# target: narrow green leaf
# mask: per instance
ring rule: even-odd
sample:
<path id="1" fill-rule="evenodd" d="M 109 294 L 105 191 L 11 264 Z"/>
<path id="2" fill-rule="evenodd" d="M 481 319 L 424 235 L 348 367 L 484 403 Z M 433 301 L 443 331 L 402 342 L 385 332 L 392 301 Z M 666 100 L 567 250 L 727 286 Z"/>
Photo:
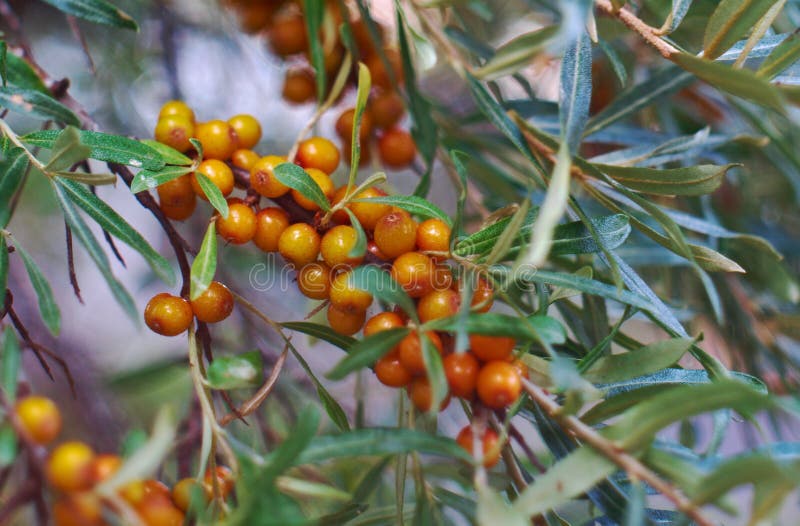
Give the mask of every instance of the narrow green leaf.
<path id="1" fill-rule="evenodd" d="M 708 21 L 705 30 L 703 41 L 703 56 L 708 59 L 715 59 L 729 49 L 756 25 L 758 21 L 762 18 L 777 0 L 721 0 Z"/>
<path id="2" fill-rule="evenodd" d="M 318 104 L 322 104 L 324 100 L 326 92 L 326 73 L 322 31 L 323 17 L 325 16 L 324 3 L 317 0 L 303 0 L 303 12 L 310 49 L 310 62 L 314 69 L 316 82 L 316 89 Z"/>
<path id="3" fill-rule="evenodd" d="M 51 97 L 38 91 L 22 88 L 8 87 L 0 87 L 0 107 L 5 107 L 10 110 L 44 120 L 54 120 L 61 123 L 80 126 L 80 120 L 71 110 Z"/>
<path id="4" fill-rule="evenodd" d="M 619 354 L 614 354 L 600 358 L 582 375 L 588 380 L 594 383 L 613 383 L 653 373 L 666 368 L 676 363 L 690 348 L 695 340 L 684 338 L 674 338 L 657 342 L 640 349 Z"/>
<path id="5" fill-rule="evenodd" d="M 94 186 L 111 185 L 115 184 L 117 181 L 117 176 L 113 174 L 103 173 L 69 172 L 71 171 L 59 171 L 54 174 L 63 179 L 68 179 L 77 183 L 81 183 Z"/>
<path id="6" fill-rule="evenodd" d="M 348 257 L 355 258 L 360 258 L 366 253 L 367 245 L 367 236 L 360 222 L 353 212 L 348 208 L 344 208 L 345 212 L 349 215 L 351 225 L 356 232 L 356 241 L 348 254 Z"/>
<path id="7" fill-rule="evenodd" d="M 165 183 L 192 172 L 192 168 L 184 166 L 166 166 L 161 169 L 156 171 L 152 171 L 144 169 L 138 171 L 131 184 L 131 192 L 135 194 L 144 191 L 155 188 Z"/>
<path id="8" fill-rule="evenodd" d="M 7 86 L 7 66 L 8 44 L 4 40 L 0 40 L 0 79 L 3 87 Z"/>
<path id="9" fill-rule="evenodd" d="M 356 268 L 351 271 L 349 277 L 349 285 L 368 292 L 374 296 L 388 303 L 398 305 L 415 321 L 418 319 L 414 303 L 411 299 L 398 283 L 391 277 L 389 273 L 381 269 L 371 265 L 364 265 Z"/>
<path id="10" fill-rule="evenodd" d="M 438 207 L 424 198 L 412 195 L 408 196 L 400 195 L 393 195 L 391 196 L 385 196 L 366 198 L 353 199 L 353 202 L 369 202 L 386 204 L 404 209 L 410 213 L 427 219 L 431 218 L 440 219 L 452 227 L 452 221 L 448 214 L 447 214 Z"/>
<path id="11" fill-rule="evenodd" d="M 194 162 L 189 157 L 171 147 L 151 139 L 141 139 L 140 142 L 154 150 L 159 154 L 166 164 L 178 166 L 189 166 Z"/>
<path id="12" fill-rule="evenodd" d="M 487 264 L 492 264 L 502 260 L 506 255 L 515 240 L 519 235 L 523 226 L 529 211 L 531 204 L 530 200 L 524 200 L 517 210 L 509 219 L 507 225 L 500 234 L 486 257 Z"/>
<path id="13" fill-rule="evenodd" d="M 586 30 L 581 30 L 574 42 L 570 42 L 565 52 L 562 62 L 560 82 L 559 109 L 559 116 L 562 141 L 566 142 L 570 153 L 577 153 L 582 135 L 588 118 L 592 92 L 592 54 L 591 41 Z"/>
<path id="14" fill-rule="evenodd" d="M 5 228 L 8 224 L 10 220 L 12 211 L 12 203 L 15 197 L 22 186 L 29 164 L 29 159 L 21 148 L 13 148 L 4 154 L 2 161 L 0 161 L 0 171 L 3 175 L 0 178 L 0 228 Z"/>
<path id="15" fill-rule="evenodd" d="M 2 358 L 0 362 L 2 387 L 10 404 L 13 404 L 16 398 L 17 387 L 19 371 L 21 366 L 21 351 L 17 337 L 10 325 L 6 325 L 3 333 L 2 342 Z"/>
<path id="16" fill-rule="evenodd" d="M 40 92 L 46 95 L 51 94 L 40 77 L 25 59 L 13 53 L 6 53 L 5 79 L 9 85 L 21 88 Z"/>
<path id="17" fill-rule="evenodd" d="M 529 526 L 531 522 L 530 518 L 525 514 L 511 505 L 506 499 L 488 485 L 482 485 L 478 487 L 478 497 L 476 513 L 478 524 L 484 525 L 497 524 L 501 524 L 505 526 Z"/>
<path id="18" fill-rule="evenodd" d="M 159 170 L 165 166 L 164 160 L 158 152 L 142 142 L 122 136 L 91 131 L 81 130 L 80 135 L 81 143 L 91 148 L 91 158 L 104 161 L 150 170 Z M 45 130 L 31 133 L 21 137 L 23 141 L 31 145 L 48 149 L 52 149 L 61 131 L 57 130 Z"/>
<path id="19" fill-rule="evenodd" d="M 739 164 L 720 165 L 702 165 L 670 169 L 661 169 L 595 164 L 597 168 L 618 182 L 632 189 L 647 193 L 662 195 L 684 195 L 693 196 L 711 193 L 719 187 L 727 171 Z"/>
<path id="20" fill-rule="evenodd" d="M 220 390 L 226 390 L 253 387 L 258 385 L 263 375 L 263 357 L 258 350 L 233 356 L 216 357 L 208 366 L 206 376 L 210 388 Z"/>
<path id="21" fill-rule="evenodd" d="M 530 341 L 541 341 L 550 344 L 563 344 L 566 340 L 566 334 L 564 328 L 559 321 L 552 317 L 540 315 L 533 315 L 526 317 L 521 317 L 505 314 L 491 313 L 471 313 L 463 322 L 458 315 L 432 321 L 424 324 L 423 331 L 433 330 L 456 331 L 462 322 L 466 331 L 471 334 L 479 334 L 493 336 L 504 336 L 513 337 L 521 342 Z"/>
<path id="22" fill-rule="evenodd" d="M 358 84 L 351 138 L 351 165 L 348 183 L 348 189 L 352 188 L 355 184 L 361 157 L 361 131 L 363 116 L 368 100 L 371 87 L 371 78 L 369 69 L 363 63 L 359 62 L 358 67 Z"/>
<path id="23" fill-rule="evenodd" d="M 133 18 L 110 3 L 104 0 L 42 0 L 65 13 L 94 23 L 138 31 L 138 26 Z"/>
<path id="24" fill-rule="evenodd" d="M 559 33 L 559 26 L 553 25 L 519 36 L 497 49 L 491 59 L 484 65 L 475 71 L 475 76 L 484 80 L 494 80 L 515 73 L 530 63 L 531 59 L 541 52 L 552 38 Z"/>
<path id="25" fill-rule="evenodd" d="M 216 271 L 217 263 L 217 247 L 216 224 L 213 220 L 208 226 L 199 251 L 192 263 L 191 272 L 190 299 L 194 300 L 206 291 L 213 279 Z"/>
<path id="26" fill-rule="evenodd" d="M 80 142 L 80 133 L 78 129 L 72 126 L 69 126 L 61 131 L 53 145 L 50 159 L 45 166 L 46 171 L 55 172 L 67 170 L 76 163 L 86 160 L 91 155 L 91 149 Z"/>
<path id="27" fill-rule="evenodd" d="M 211 205 L 219 212 L 222 217 L 228 219 L 229 211 L 228 203 L 218 187 L 214 184 L 208 176 L 199 171 L 195 171 L 195 177 L 198 183 Z"/>
<path id="28" fill-rule="evenodd" d="M 17 458 L 18 452 L 17 436 L 13 427 L 8 422 L 4 422 L 0 427 L 0 467 L 4 468 L 12 465 Z M 9 401 L 13 404 L 13 399 Z"/>
<path id="29" fill-rule="evenodd" d="M 9 260 L 7 242 L 5 237 L 0 233 L 0 309 L 3 309 L 5 305 L 6 295 L 6 291 L 8 282 Z"/>
<path id="30" fill-rule="evenodd" d="M 420 332 L 419 334 L 425 371 L 431 388 L 432 397 L 431 406 L 429 412 L 434 415 L 439 413 L 439 408 L 449 394 L 449 388 L 443 365 L 441 356 L 438 350 L 426 333 Z"/>
<path id="31" fill-rule="evenodd" d="M 60 312 L 55 300 L 52 289 L 49 282 L 28 252 L 19 244 L 15 242 L 16 253 L 18 253 L 23 261 L 27 273 L 36 294 L 40 313 L 45 324 L 53 336 L 57 336 L 60 331 Z"/>
<path id="32" fill-rule="evenodd" d="M 275 168 L 274 172 L 276 177 L 280 182 L 289 187 L 296 190 L 302 195 L 317 204 L 323 211 L 330 211 L 330 202 L 316 182 L 300 167 L 292 163 L 282 163 Z"/>
<path id="33" fill-rule="evenodd" d="M 340 431 L 349 431 L 350 428 L 346 414 L 338 402 L 327 390 L 312 371 L 308 363 L 291 343 L 289 343 L 289 348 L 304 370 L 308 375 L 317 390 L 318 396 L 321 402 L 332 422 L 338 427 Z"/>
<path id="34" fill-rule="evenodd" d="M 327 373 L 326 377 L 332 380 L 341 380 L 351 372 L 360 370 L 366 367 L 370 367 L 379 359 L 395 347 L 411 330 L 406 328 L 395 328 L 375 334 L 358 341 L 348 349 L 349 354 L 345 357 Z"/>
<path id="35" fill-rule="evenodd" d="M 672 0 L 670 13 L 667 19 L 664 23 L 661 29 L 665 34 L 672 33 L 680 25 L 692 4 L 693 0 Z"/>
<path id="36" fill-rule="evenodd" d="M 782 41 L 767 57 L 759 67 L 756 73 L 758 76 L 767 79 L 771 79 L 792 65 L 800 60 L 800 34 L 793 32 Z"/>
<path id="37" fill-rule="evenodd" d="M 341 335 L 332 330 L 329 326 L 310 322 L 285 322 L 280 325 L 289 330 L 300 332 L 325 341 L 345 351 L 349 351 L 355 343 L 359 341 L 352 337 Z"/>

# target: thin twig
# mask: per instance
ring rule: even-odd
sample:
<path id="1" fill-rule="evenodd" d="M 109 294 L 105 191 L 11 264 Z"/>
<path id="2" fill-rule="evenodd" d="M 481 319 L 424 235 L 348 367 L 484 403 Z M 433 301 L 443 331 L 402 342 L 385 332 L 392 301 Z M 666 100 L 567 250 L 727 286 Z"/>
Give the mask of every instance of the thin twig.
<path id="1" fill-rule="evenodd" d="M 274 366 L 270 375 L 265 382 L 253 396 L 239 407 L 238 411 L 239 415 L 229 413 L 220 419 L 220 425 L 225 426 L 239 416 L 246 416 L 251 414 L 258 409 L 272 391 L 279 377 L 288 354 L 289 348 L 287 344 Z"/>
<path id="2" fill-rule="evenodd" d="M 67 254 L 69 280 L 75 295 L 81 304 L 84 304 L 76 274 L 74 260 L 74 252 L 72 232 L 65 220 L 65 231 Z"/>
<path id="3" fill-rule="evenodd" d="M 626 26 L 641 36 L 643 40 L 654 48 L 665 58 L 670 59 L 674 54 L 678 54 L 679 50 L 661 38 L 659 29 L 653 27 L 645 23 L 626 7 L 616 10 L 610 0 L 595 0 L 595 5 L 601 10 L 611 16 L 616 18 Z"/>

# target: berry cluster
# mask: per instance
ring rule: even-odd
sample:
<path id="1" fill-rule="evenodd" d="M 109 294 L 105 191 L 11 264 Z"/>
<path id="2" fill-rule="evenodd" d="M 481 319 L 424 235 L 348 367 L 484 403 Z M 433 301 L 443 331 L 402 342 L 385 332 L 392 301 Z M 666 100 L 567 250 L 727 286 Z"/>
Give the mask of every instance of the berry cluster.
<path id="1" fill-rule="evenodd" d="M 92 489 L 116 474 L 124 460 L 116 454 L 97 454 L 88 444 L 78 441 L 67 441 L 56 446 L 49 452 L 44 467 L 44 475 L 50 487 L 58 496 L 54 502 L 52 512 L 55 526 L 102 526 L 108 524 L 104 517 L 108 512 L 115 515 L 121 512 L 114 501 L 108 501 Z M 194 478 L 186 478 L 179 481 L 171 488 L 156 479 L 127 481 L 118 488 L 117 495 L 131 509 L 145 526 L 179 526 L 183 524 L 193 493 L 210 501 L 215 483 L 221 498 L 226 498 L 233 489 L 234 480 L 231 470 L 219 465 L 216 470 L 216 484 L 213 479 L 211 470 L 207 472 L 202 483 L 198 485 Z M 15 403 L 14 415 L 24 439 L 37 446 L 47 446 L 57 439 L 62 427 L 62 416 L 56 404 L 48 398 L 39 396 L 28 396 Z M 194 493 L 194 486 L 199 486 L 199 490 Z"/>

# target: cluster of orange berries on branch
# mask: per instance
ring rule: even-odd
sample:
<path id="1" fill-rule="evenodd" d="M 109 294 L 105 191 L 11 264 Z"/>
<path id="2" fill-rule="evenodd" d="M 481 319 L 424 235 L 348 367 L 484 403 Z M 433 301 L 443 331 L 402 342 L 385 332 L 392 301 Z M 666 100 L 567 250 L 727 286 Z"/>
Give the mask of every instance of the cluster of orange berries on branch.
<path id="1" fill-rule="evenodd" d="M 234 305 L 234 298 L 227 286 L 215 281 L 210 283 L 207 289 L 191 301 L 184 298 L 166 293 L 160 293 L 151 298 L 146 307 L 144 313 L 145 324 L 153 331 L 164 336 L 175 336 L 183 333 L 188 329 L 195 317 L 199 322 L 212 323 L 217 323 L 227 318 L 232 312 Z"/>
<path id="2" fill-rule="evenodd" d="M 104 526 L 108 523 L 105 518 L 108 514 L 124 515 L 124 511 L 119 509 L 119 500 L 109 500 L 93 489 L 115 475 L 124 463 L 123 457 L 110 453 L 98 454 L 86 443 L 79 441 L 66 441 L 54 447 L 47 456 L 44 467 L 44 473 L 47 484 L 56 495 L 52 509 L 53 522 L 57 526 Z M 182 526 L 189 506 L 192 486 L 196 484 L 194 479 L 182 479 L 171 488 L 156 479 L 136 479 L 122 483 L 116 490 L 117 497 L 147 526 Z M 24 440 L 36 446 L 49 446 L 57 439 L 62 427 L 61 413 L 53 401 L 45 397 L 31 395 L 20 399 L 14 406 L 14 416 Z M 224 499 L 232 492 L 234 481 L 232 471 L 220 465 L 216 471 L 216 484 L 220 497 Z M 213 494 L 214 481 L 210 470 L 200 485 L 200 493 L 208 502 Z"/>

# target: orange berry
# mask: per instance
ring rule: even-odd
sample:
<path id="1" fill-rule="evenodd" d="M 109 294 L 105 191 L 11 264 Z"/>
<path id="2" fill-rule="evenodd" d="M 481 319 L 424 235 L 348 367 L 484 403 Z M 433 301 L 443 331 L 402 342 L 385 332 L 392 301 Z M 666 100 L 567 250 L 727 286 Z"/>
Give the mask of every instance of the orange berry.
<path id="1" fill-rule="evenodd" d="M 235 6 L 237 11 L 239 24 L 244 32 L 249 33 L 257 33 L 266 28 L 271 24 L 273 15 L 280 5 L 273 3 L 240 3 Z"/>
<path id="2" fill-rule="evenodd" d="M 494 292 L 491 285 L 487 281 L 482 278 L 479 278 L 475 284 L 471 304 L 472 307 L 479 307 L 477 312 L 487 312 L 491 309 L 493 302 Z"/>
<path id="3" fill-rule="evenodd" d="M 223 196 L 227 196 L 231 194 L 234 188 L 234 178 L 233 173 L 230 167 L 222 161 L 214 159 L 208 159 L 200 163 L 196 172 L 201 173 L 210 179 L 213 184 L 219 189 Z M 195 193 L 202 199 L 207 201 L 208 199 L 200 185 L 194 172 L 191 176 L 191 183 Z"/>
<path id="4" fill-rule="evenodd" d="M 191 122 L 195 122 L 195 116 L 193 111 L 185 102 L 177 100 L 172 100 L 165 103 L 161 108 L 158 117 L 159 120 L 169 117 L 181 117 Z"/>
<path id="5" fill-rule="evenodd" d="M 72 493 L 58 498 L 53 505 L 52 513 L 53 519 L 54 526 L 102 526 L 106 524 L 102 517 L 102 504 L 100 498 L 92 492 L 82 492 L 78 493 Z"/>
<path id="6" fill-rule="evenodd" d="M 92 480 L 95 483 L 103 482 L 115 474 L 123 462 L 120 456 L 113 454 L 103 454 L 95 456 L 91 466 Z"/>
<path id="7" fill-rule="evenodd" d="M 324 195 L 330 200 L 334 192 L 334 185 L 329 175 L 321 170 L 313 168 L 306 168 L 306 172 L 319 187 Z M 303 209 L 314 211 L 319 210 L 319 206 L 315 202 L 304 196 L 299 191 L 292 189 L 291 192 L 293 198 Z"/>
<path id="8" fill-rule="evenodd" d="M 418 226 L 416 236 L 416 243 L 419 251 L 444 252 L 449 253 L 451 229 L 445 222 L 439 219 L 429 219 L 424 221 Z"/>
<path id="9" fill-rule="evenodd" d="M 295 162 L 305 169 L 314 168 L 329 174 L 333 173 L 338 166 L 340 159 L 340 154 L 338 149 L 330 140 L 320 137 L 312 137 L 301 142 L 295 158 Z"/>
<path id="10" fill-rule="evenodd" d="M 290 69 L 285 75 L 282 93 L 283 98 L 291 103 L 298 104 L 307 103 L 313 101 L 316 95 L 316 86 L 314 74 L 306 69 Z"/>
<path id="11" fill-rule="evenodd" d="M 396 85 L 401 85 L 404 79 L 401 56 L 398 50 L 393 48 L 384 48 L 383 53 L 389 66 L 388 70 L 380 54 L 376 53 L 366 58 L 365 64 L 370 71 L 373 85 L 388 90 L 394 89 Z"/>
<path id="12" fill-rule="evenodd" d="M 395 281 L 413 298 L 418 298 L 423 296 L 433 289 L 433 281 L 435 273 L 435 266 L 433 260 L 424 254 L 417 252 L 409 252 L 397 257 L 392 266 L 391 274 Z"/>
<path id="13" fill-rule="evenodd" d="M 356 334 L 361 329 L 364 324 L 366 313 L 364 310 L 358 311 L 344 311 L 332 305 L 327 308 L 327 319 L 330 326 L 335 332 L 344 335 L 351 335 Z"/>
<path id="14" fill-rule="evenodd" d="M 217 465 L 214 472 L 220 492 L 223 498 L 227 497 L 234 488 L 235 482 L 232 471 L 227 466 Z M 204 477 L 204 484 L 208 489 L 213 491 L 213 481 L 211 471 L 207 470 Z"/>
<path id="15" fill-rule="evenodd" d="M 398 346 L 399 358 L 404 367 L 413 375 L 417 375 L 424 374 L 426 371 L 420 338 L 418 332 L 412 332 L 400 341 Z M 436 348 L 441 356 L 443 352 L 443 345 L 441 339 L 436 332 L 431 331 L 426 333 L 427 336 Z"/>
<path id="16" fill-rule="evenodd" d="M 118 494 L 130 505 L 135 507 L 145 498 L 145 484 L 143 480 L 136 479 L 122 485 L 118 490 Z"/>
<path id="17" fill-rule="evenodd" d="M 282 256 L 297 267 L 301 267 L 316 260 L 319 253 L 320 243 L 320 237 L 316 230 L 311 226 L 305 223 L 296 223 L 287 227 L 281 234 L 278 241 L 278 249 Z"/>
<path id="18" fill-rule="evenodd" d="M 384 131 L 378 141 L 378 151 L 382 163 L 391 168 L 399 169 L 407 167 L 412 163 L 416 156 L 416 146 L 411 134 L 404 130 L 397 128 L 392 128 Z"/>
<path id="19" fill-rule="evenodd" d="M 184 522 L 184 513 L 173 504 L 171 497 L 165 497 L 162 495 L 146 495 L 136 508 L 139 517 L 146 526 L 182 526 Z"/>
<path id="20" fill-rule="evenodd" d="M 420 299 L 417 308 L 420 320 L 423 323 L 430 321 L 455 315 L 458 311 L 460 306 L 461 300 L 459 293 L 450 289 L 434 290 Z"/>
<path id="21" fill-rule="evenodd" d="M 335 123 L 335 129 L 338 136 L 345 142 L 350 143 L 352 139 L 353 128 L 355 123 L 355 109 L 351 108 L 342 112 Z M 372 119 L 368 112 L 362 112 L 361 125 L 359 129 L 359 135 L 360 143 L 363 147 L 365 143 L 370 137 L 372 130 Z"/>
<path id="22" fill-rule="evenodd" d="M 350 257 L 349 254 L 355 245 L 357 240 L 357 235 L 356 231 L 352 226 L 340 225 L 331 229 L 322 237 L 321 246 L 321 254 L 326 263 L 332 267 L 340 265 L 349 265 L 354 266 L 360 264 L 364 259 L 363 255 L 358 257 Z"/>
<path id="23" fill-rule="evenodd" d="M 355 287 L 349 281 L 351 271 L 347 271 L 339 274 L 333 278 L 331 283 L 330 298 L 331 305 L 345 312 L 357 312 L 364 311 L 372 304 L 373 298 L 371 294 Z"/>
<path id="24" fill-rule="evenodd" d="M 92 485 L 92 463 L 94 459 L 94 452 L 89 446 L 81 442 L 66 442 L 55 448 L 51 453 L 46 462 L 46 474 L 48 482 L 57 490 L 65 492 L 74 492 L 87 489 Z"/>
<path id="25" fill-rule="evenodd" d="M 235 167 L 246 170 L 249 172 L 253 167 L 261 158 L 261 156 L 253 150 L 244 148 L 239 148 L 232 154 L 231 161 Z"/>
<path id="26" fill-rule="evenodd" d="M 483 361 L 506 360 L 511 356 L 516 343 L 514 338 L 495 336 L 489 336 L 477 334 L 471 334 L 469 337 L 471 351 L 475 354 L 476 357 Z"/>
<path id="27" fill-rule="evenodd" d="M 428 378 L 424 376 L 419 376 L 413 380 L 407 388 L 408 395 L 415 407 L 422 412 L 427 412 L 431 410 L 433 403 L 433 392 Z M 449 393 L 444 400 L 440 404 L 439 411 L 443 411 L 449 404 L 451 398 Z"/>
<path id="28" fill-rule="evenodd" d="M 443 363 L 445 373 L 451 393 L 455 396 L 467 399 L 472 399 L 476 388 L 480 365 L 475 356 L 467 352 L 465 353 L 454 353 L 450 354 L 444 358 Z"/>
<path id="29" fill-rule="evenodd" d="M 311 299 L 323 300 L 328 298 L 330 293 L 331 271 L 330 267 L 326 264 L 322 262 L 312 262 L 302 267 L 298 273 L 297 280 L 298 287 L 302 294 Z"/>
<path id="30" fill-rule="evenodd" d="M 21 426 L 32 441 L 40 445 L 46 445 L 53 441 L 59 434 L 62 428 L 62 420 L 60 412 L 55 403 L 48 398 L 40 396 L 28 396 L 19 400 L 15 406 L 15 414 Z"/>
<path id="31" fill-rule="evenodd" d="M 383 254 L 380 250 L 374 240 L 369 240 L 367 244 L 367 251 L 371 254 L 377 258 L 381 260 L 386 260 L 390 259 Z"/>
<path id="32" fill-rule="evenodd" d="M 381 218 L 391 212 L 391 206 L 380 203 L 358 202 L 354 199 L 367 199 L 386 196 L 386 192 L 374 187 L 366 189 L 354 196 L 347 207 L 356 217 L 364 229 L 369 230 L 373 230 Z M 346 185 L 337 189 L 331 204 L 337 204 L 344 199 L 346 189 Z M 342 210 L 334 214 L 334 219 L 340 223 L 350 223 L 350 217 Z"/>
<path id="33" fill-rule="evenodd" d="M 301 53 L 308 49 L 308 39 L 305 21 L 302 15 L 298 13 L 292 13 L 282 16 L 276 17 L 268 32 L 268 40 L 274 53 L 281 56 L 286 56 Z"/>
<path id="34" fill-rule="evenodd" d="M 238 141 L 238 147 L 248 149 L 253 148 L 260 141 L 262 134 L 261 126 L 257 119 L 251 115 L 247 114 L 240 114 L 231 118 L 227 121 L 230 127 L 235 131 Z"/>
<path id="35" fill-rule="evenodd" d="M 193 122 L 185 117 L 174 115 L 158 119 L 154 132 L 154 136 L 157 141 L 173 148 L 181 152 L 189 150 L 192 146 L 189 140 L 195 133 L 196 130 Z"/>
<path id="36" fill-rule="evenodd" d="M 148 479 L 143 481 L 144 496 L 148 496 L 153 495 L 155 496 L 169 498 L 171 494 L 168 486 L 162 482 L 158 480 L 154 479 Z"/>
<path id="37" fill-rule="evenodd" d="M 260 210 L 256 215 L 256 229 L 253 241 L 257 247 L 266 252 L 274 252 L 278 251 L 278 243 L 280 236 L 290 223 L 289 215 L 283 209 L 276 207 L 269 207 Z"/>
<path id="38" fill-rule="evenodd" d="M 151 298 L 146 307 L 144 313 L 144 319 L 146 324 L 153 332 L 165 336 L 175 336 L 184 332 L 188 329 L 191 324 L 193 316 L 191 306 L 188 301 L 180 297 L 171 295 L 167 293 L 160 293 Z"/>
<path id="39" fill-rule="evenodd" d="M 256 215 L 250 206 L 238 199 L 228 199 L 229 216 L 226 218 L 220 215 L 216 220 L 216 229 L 218 234 L 228 242 L 237 245 L 244 244 L 252 240 L 255 235 L 256 229 Z"/>
<path id="40" fill-rule="evenodd" d="M 404 320 L 397 313 L 386 311 L 388 312 L 382 312 L 370 318 L 365 324 L 363 332 L 365 337 L 384 331 L 395 328 L 401 328 L 405 326 Z"/>
<path id="41" fill-rule="evenodd" d="M 511 363 L 515 368 L 521 379 L 529 379 L 530 375 L 529 374 L 529 368 L 522 359 L 512 359 Z"/>
<path id="42" fill-rule="evenodd" d="M 405 106 L 402 98 L 396 91 L 385 91 L 370 100 L 369 105 L 369 111 L 375 128 L 382 129 L 390 128 L 396 125 L 404 115 L 405 111 Z"/>
<path id="43" fill-rule="evenodd" d="M 478 396 L 484 405 L 493 409 L 498 409 L 506 407 L 512 404 L 519 398 L 522 386 L 519 374 L 515 366 L 505 361 L 492 361 L 485 364 L 481 369 L 478 376 L 477 387 Z"/>
<path id="44" fill-rule="evenodd" d="M 201 494 L 205 500 L 207 502 L 211 496 L 205 487 L 197 482 L 197 480 L 193 478 L 184 478 L 177 482 L 173 487 L 171 493 L 172 500 L 176 507 L 184 512 L 187 512 L 190 506 L 193 492 L 198 491 L 193 488 L 199 488 Z"/>
<path id="45" fill-rule="evenodd" d="M 174 205 L 165 203 L 160 203 L 160 209 L 167 218 L 176 221 L 182 221 L 190 217 L 193 213 L 196 207 L 196 200 L 183 204 Z"/>
<path id="46" fill-rule="evenodd" d="M 250 178 L 251 185 L 254 190 L 264 197 L 273 198 L 279 197 L 289 192 L 290 188 L 279 181 L 274 173 L 275 167 L 286 162 L 286 158 L 280 156 L 271 155 L 260 158 L 251 169 Z"/>
<path id="47" fill-rule="evenodd" d="M 231 314 L 234 306 L 234 299 L 229 289 L 223 284 L 216 281 L 212 281 L 206 290 L 196 298 L 190 302 L 194 314 L 199 321 L 209 323 L 216 323 L 225 319 Z"/>
<path id="48" fill-rule="evenodd" d="M 391 351 L 378 360 L 375 365 L 374 370 L 377 377 L 380 382 L 390 387 L 403 387 L 409 384 L 412 379 L 412 375 L 402 364 L 399 358 L 399 354 L 395 351 Z"/>
<path id="49" fill-rule="evenodd" d="M 383 254 L 392 259 L 414 250 L 416 242 L 417 223 L 408 213 L 402 210 L 398 210 L 389 213 L 381 217 L 377 222 L 374 229 L 374 241 Z"/>
<path id="50" fill-rule="evenodd" d="M 195 136 L 202 145 L 205 159 L 213 159 L 225 161 L 231 158 L 232 154 L 238 147 L 238 138 L 235 130 L 227 122 L 220 120 L 213 120 L 203 123 L 197 124 L 195 128 Z"/>
<path id="51" fill-rule="evenodd" d="M 166 182 L 157 187 L 157 191 L 160 205 L 169 205 L 173 206 L 190 204 L 194 205 L 196 201 L 196 195 L 193 189 L 191 175 L 186 174 Z"/>
<path id="52" fill-rule="evenodd" d="M 434 269 L 433 280 L 433 290 L 442 290 L 452 288 L 453 284 L 453 280 L 452 271 L 449 266 L 445 265 L 437 264 Z"/>
<path id="53" fill-rule="evenodd" d="M 501 448 L 499 442 L 499 437 L 493 429 L 486 429 L 480 441 L 482 445 L 482 454 L 484 467 L 489 468 L 497 464 L 500 458 L 501 452 Z M 474 437 L 471 426 L 467 425 L 458 434 L 456 440 L 459 445 L 473 456 L 475 456 L 474 445 Z"/>
<path id="54" fill-rule="evenodd" d="M 374 43 L 369 28 L 362 18 L 351 22 L 350 26 L 354 39 L 357 48 L 361 57 L 364 57 L 374 53 Z M 383 28 L 380 24 L 375 24 L 374 27 L 378 32 L 377 39 L 379 42 L 383 40 Z"/>

